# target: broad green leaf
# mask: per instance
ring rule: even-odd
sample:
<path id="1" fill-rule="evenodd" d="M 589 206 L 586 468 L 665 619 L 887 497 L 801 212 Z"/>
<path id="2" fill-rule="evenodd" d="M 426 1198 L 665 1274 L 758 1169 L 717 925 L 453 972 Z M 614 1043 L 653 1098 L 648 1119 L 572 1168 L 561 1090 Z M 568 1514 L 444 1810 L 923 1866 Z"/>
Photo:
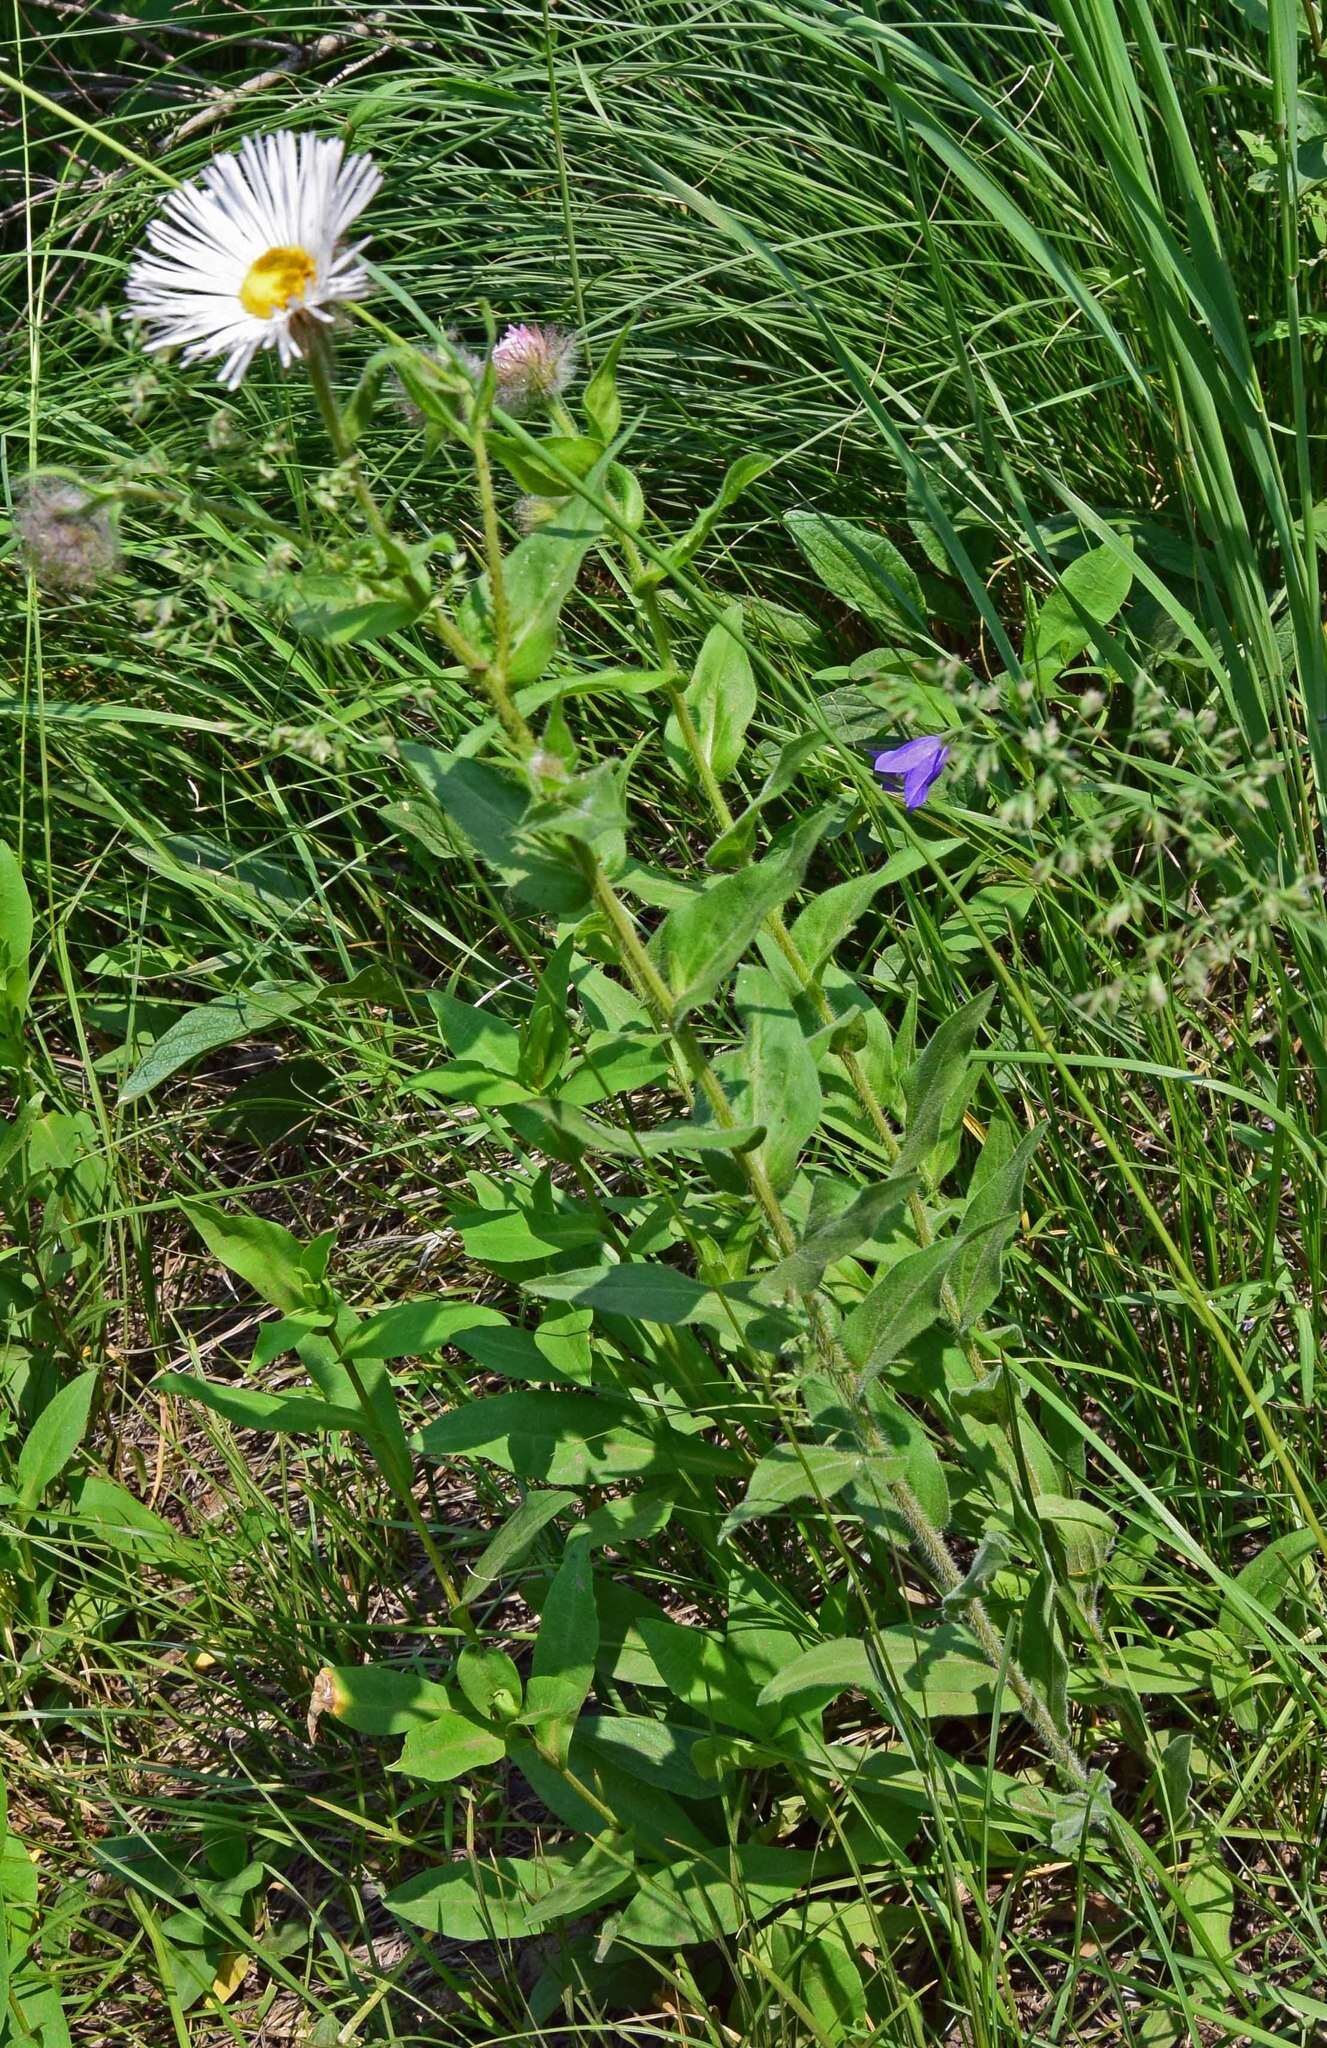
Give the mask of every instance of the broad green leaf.
<path id="1" fill-rule="evenodd" d="M 1039 1494 L 1034 1503 L 1037 1516 L 1055 1540 L 1056 1547 L 1062 1554 L 1066 1573 L 1070 1580 L 1090 1583 L 1100 1580 L 1117 1533 L 1115 1524 L 1107 1513 L 1081 1500 L 1053 1494 Z"/>
<path id="2" fill-rule="evenodd" d="M 307 984 L 263 991 L 231 993 L 185 1013 L 157 1039 L 119 1092 L 121 1104 L 139 1099 L 179 1071 L 208 1054 L 243 1039 L 269 1031 L 305 1009 L 324 992 L 317 984 Z"/>
<path id="3" fill-rule="evenodd" d="M 630 330 L 625 326 L 614 338 L 586 384 L 581 402 L 585 418 L 592 431 L 607 445 L 614 441 L 621 427 L 622 408 L 617 386 L 617 367 Z"/>
<path id="4" fill-rule="evenodd" d="M 651 1873 L 651 1884 L 640 1887 L 622 1914 L 617 1933 L 622 1942 L 650 1948 L 674 1949 L 731 1935 L 795 1897 L 816 1878 L 825 1876 L 831 1860 L 827 1854 L 749 1842 L 714 1850 L 709 1856 L 680 1859 Z"/>
<path id="5" fill-rule="evenodd" d="M 469 1604 L 495 1580 L 510 1571 L 520 1560 L 543 1528 L 557 1515 L 577 1503 L 577 1495 L 568 1491 L 542 1490 L 531 1493 L 516 1509 L 490 1541 L 472 1567 L 463 1586 L 461 1596 L 464 1603 Z"/>
<path id="6" fill-rule="evenodd" d="M 313 1246 L 305 1247 L 279 1223 L 240 1212 L 229 1213 L 205 1202 L 185 1201 L 181 1206 L 213 1255 L 272 1305 L 289 1313 L 313 1304 L 321 1272 L 310 1265 Z"/>
<path id="7" fill-rule="evenodd" d="M 1004 1249 L 1018 1228 L 1021 1216 L 1024 1178 L 1032 1154 L 1045 1130 L 1044 1123 L 1026 1135 L 1003 1165 L 987 1176 L 970 1196 L 958 1233 L 959 1249 L 949 1276 L 959 1311 L 958 1330 L 968 1331 L 996 1301 L 1001 1287 Z"/>
<path id="8" fill-rule="evenodd" d="M 437 1022 L 448 1051 L 459 1060 L 494 1069 L 500 1074 L 516 1078 L 520 1071 L 520 1035 L 517 1028 L 498 1015 L 491 1007 L 469 1004 L 440 989 L 427 991 L 426 1001 Z"/>
<path id="9" fill-rule="evenodd" d="M 67 1466 L 82 1442 L 99 1376 L 97 1370 L 89 1370 L 60 1388 L 36 1417 L 20 1449 L 14 1472 L 16 1496 L 13 1512 L 20 1521 L 26 1520 L 36 1508 L 48 1488 Z"/>
<path id="10" fill-rule="evenodd" d="M 576 1752 L 594 1759 L 595 1763 L 614 1762 L 626 1773 L 654 1790 L 664 1791 L 681 1798 L 704 1801 L 714 1796 L 714 1784 L 700 1776 L 692 1761 L 692 1752 L 699 1738 L 697 1731 L 643 1716 L 603 1714 L 583 1717 L 577 1727 Z"/>
<path id="11" fill-rule="evenodd" d="M 1234 1959 L 1232 1931 L 1236 1899 L 1235 1882 L 1218 1834 L 1214 1833 L 1197 1842 L 1180 1886 L 1186 1922 L 1194 1935 L 1193 1948 L 1196 1957 L 1228 1963 Z"/>
<path id="12" fill-rule="evenodd" d="M 962 1718 L 991 1713 L 995 1697 L 996 1673 L 978 1652 L 973 1638 L 957 1624 L 943 1623 L 926 1631 L 906 1625 L 880 1631 L 878 1652 L 858 1638 L 819 1642 L 788 1662 L 763 1689 L 760 1702 L 767 1707 L 807 1693 L 827 1701 L 846 1691 L 863 1691 L 890 1709 L 895 1699 L 923 1719 Z M 1017 1701 L 1008 1689 L 1002 1711 L 1013 1711 Z"/>
<path id="13" fill-rule="evenodd" d="M 883 630 L 894 632 L 902 621 L 914 629 L 926 630 L 926 605 L 917 576 L 893 544 L 882 535 L 832 515 L 796 510 L 785 513 L 784 523 L 815 574 L 830 592 Z"/>
<path id="14" fill-rule="evenodd" d="M 449 1710 L 451 1703 L 446 1688 L 415 1670 L 386 1664 L 326 1666 L 319 1672 L 314 1697 L 315 1719 L 325 1714 L 357 1732 L 377 1736 L 407 1733 Z"/>
<path id="15" fill-rule="evenodd" d="M 525 492 L 556 499 L 566 497 L 571 487 L 562 470 L 570 471 L 574 478 L 583 481 L 602 459 L 605 452 L 604 442 L 595 435 L 552 434 L 540 437 L 533 447 L 519 441 L 515 436 L 493 431 L 488 436 L 489 449 Z"/>
<path id="16" fill-rule="evenodd" d="M 798 1017 L 775 977 L 763 968 L 745 967 L 738 976 L 735 999 L 745 1027 L 744 1037 L 732 1063 L 743 1078 L 738 1096 L 745 1115 L 767 1132 L 758 1155 L 776 1192 L 783 1193 L 796 1175 L 804 1146 L 817 1130 L 823 1108 L 817 1064 Z"/>
<path id="17" fill-rule="evenodd" d="M 908 1346 L 940 1317 L 941 1292 L 959 1248 L 958 1239 L 944 1239 L 897 1261 L 845 1321 L 842 1332 L 843 1348 L 862 1373 L 859 1385 L 865 1386 L 886 1366 L 901 1356 Z"/>
<path id="18" fill-rule="evenodd" d="M 1295 1529 L 1267 1544 L 1236 1576 L 1235 1586 L 1269 1616 L 1275 1617 L 1292 1594 L 1302 1596 L 1312 1580 L 1308 1560 L 1316 1547 L 1313 1531 Z M 1225 1596 L 1218 1617 L 1217 1626 L 1232 1644 L 1242 1647 L 1257 1640 L 1255 1631 L 1242 1616 L 1238 1603 L 1229 1595 Z"/>
<path id="19" fill-rule="evenodd" d="M 363 1318 L 344 1344 L 349 1357 L 388 1360 L 406 1357 L 432 1358 L 454 1342 L 462 1330 L 502 1326 L 504 1320 L 497 1310 L 447 1297 L 436 1299 L 422 1299 L 398 1303 Z"/>
<path id="20" fill-rule="evenodd" d="M 647 1540 L 668 1525 L 677 1502 L 673 1489 L 643 1489 L 638 1492 L 602 1503 L 585 1518 L 586 1537 L 592 1548 L 610 1547 L 616 1550 L 631 1542 Z"/>
<path id="21" fill-rule="evenodd" d="M 717 780 L 723 782 L 734 770 L 743 752 L 746 729 L 756 708 L 757 694 L 751 662 L 740 637 L 742 629 L 742 606 L 733 604 L 707 634 L 684 697 L 700 746 L 701 753 Z M 676 716 L 671 714 L 665 729 L 665 746 L 675 766 L 684 774 L 692 773 L 690 757 Z"/>
<path id="22" fill-rule="evenodd" d="M 851 878 L 819 893 L 798 916 L 792 927 L 792 937 L 803 959 L 816 977 L 880 890 L 904 878 L 961 844 L 953 838 L 930 842 L 926 850 L 908 845 L 889 858 L 879 869 Z"/>
<path id="23" fill-rule="evenodd" d="M 785 1445 L 766 1454 L 753 1470 L 743 1501 L 726 1516 L 719 1532 L 719 1540 L 726 1540 L 743 1524 L 778 1512 L 804 1499 L 829 1500 L 862 1471 L 865 1454 L 856 1450 L 823 1445 Z"/>
<path id="24" fill-rule="evenodd" d="M 521 1079 L 534 1090 L 543 1091 L 561 1075 L 571 1041 L 571 1020 L 569 1014 L 569 979 L 574 956 L 574 940 L 568 936 L 554 951 L 543 969 L 531 1008 L 519 1034 L 517 1070 Z"/>
<path id="25" fill-rule="evenodd" d="M 21 1018 L 27 1007 L 30 951 L 33 932 L 33 918 L 31 902 L 17 858 L 6 843 L 0 841 L 0 995 L 11 1019 Z"/>
<path id="26" fill-rule="evenodd" d="M 1023 654 L 1024 664 L 1043 681 L 1051 680 L 1090 645 L 1095 636 L 1094 628 L 1107 625 L 1116 616 L 1129 595 L 1133 578 L 1132 562 L 1104 544 L 1080 555 L 1063 571 L 1059 583 L 1043 605 L 1027 637 Z"/>
<path id="27" fill-rule="evenodd" d="M 449 1940 L 465 1942 L 516 1941 L 525 1939 L 539 1927 L 538 1901 L 576 1870 L 584 1851 L 564 1856 L 549 1856 L 535 1860 L 500 1858 L 488 1863 L 476 1857 L 422 1872 L 388 1894 L 383 1903 L 398 1918 Z"/>
<path id="28" fill-rule="evenodd" d="M 434 1461 L 481 1458 L 527 1479 L 542 1479 L 556 1486 L 603 1485 L 644 1477 L 665 1478 L 684 1470 L 710 1476 L 729 1476 L 743 1468 L 735 1454 L 663 1425 L 651 1425 L 639 1410 L 608 1396 L 537 1389 L 501 1394 L 469 1402 L 425 1426 L 416 1442 L 421 1454 Z"/>
<path id="29" fill-rule="evenodd" d="M 284 611 L 294 631 L 326 645 L 341 646 L 376 641 L 411 624 L 424 609 L 420 596 L 411 592 L 402 579 L 384 576 L 373 578 L 332 571 L 310 570 L 285 574 L 269 589 Z"/>
<path id="30" fill-rule="evenodd" d="M 565 1759 L 571 1728 L 592 1685 L 599 1642 L 599 1624 L 595 1602 L 591 1549 L 582 1532 L 574 1529 L 568 1541 L 564 1560 L 553 1579 L 543 1610 L 527 1683 L 523 1718 L 543 1731 L 543 1740 L 551 1743 Z"/>
<path id="31" fill-rule="evenodd" d="M 400 1757 L 388 1769 L 431 1783 L 447 1783 L 499 1761 L 506 1753 L 504 1736 L 464 1714 L 449 1708 L 424 1722 L 409 1727 Z"/>
<path id="32" fill-rule="evenodd" d="M 583 877 L 570 859 L 523 845 L 518 830 L 530 806 L 529 792 L 523 785 L 494 766 L 408 742 L 400 750 L 402 760 L 464 838 L 520 900 L 557 916 L 578 916 L 588 905 L 590 895 Z"/>
<path id="33" fill-rule="evenodd" d="M 683 1325 L 716 1299 L 714 1291 L 672 1267 L 657 1262 L 625 1261 L 566 1271 L 526 1282 L 527 1291 L 550 1299 L 568 1301 L 605 1312 L 666 1325 Z"/>
<path id="34" fill-rule="evenodd" d="M 896 1168 L 901 1172 L 923 1167 L 939 1144 L 948 1137 L 960 1121 L 970 1085 L 969 1056 L 992 1001 L 994 991 L 987 991 L 965 1004 L 939 1027 L 905 1077 L 904 1088 L 909 1111 L 904 1143 Z"/>
<path id="35" fill-rule="evenodd" d="M 650 953 L 663 968 L 674 999 L 674 1018 L 679 1020 L 711 997 L 746 952 L 764 920 L 798 889 L 815 846 L 843 813 L 826 806 L 807 819 L 781 850 L 771 852 L 765 859 L 721 878 L 690 902 L 670 912 L 650 943 Z"/>
<path id="36" fill-rule="evenodd" d="M 192 1541 L 118 1483 L 93 1473 L 76 1480 L 71 1490 L 70 1518 L 94 1534 L 97 1545 L 132 1556 L 150 1557 L 157 1569 L 182 1569 L 188 1566 Z"/>
<path id="37" fill-rule="evenodd" d="M 462 1648 L 456 1664 L 456 1681 L 462 1693 L 476 1714 L 483 1720 L 505 1726 L 519 1713 L 523 1699 L 523 1684 L 515 1663 L 507 1653 L 495 1647 L 485 1647 L 471 1643 Z"/>
<path id="38" fill-rule="evenodd" d="M 758 1689 L 744 1661 L 724 1638 L 704 1629 L 646 1615 L 637 1622 L 638 1632 L 662 1679 L 677 1699 L 701 1718 L 757 1737 L 771 1730 L 776 1719 L 760 1709 Z"/>
<path id="39" fill-rule="evenodd" d="M 916 1176 L 905 1174 L 862 1190 L 847 1206 L 818 1226 L 809 1230 L 795 1252 L 758 1277 L 763 1291 L 808 1293 L 819 1286 L 827 1269 L 875 1237 L 919 1185 Z"/>
<path id="40" fill-rule="evenodd" d="M 625 1130 L 589 1116 L 564 1099 L 535 1098 L 522 1105 L 525 1111 L 534 1114 L 556 1137 L 569 1141 L 576 1150 L 598 1151 L 629 1158 L 693 1155 L 715 1151 L 743 1153 L 759 1145 L 765 1137 L 764 1125 L 723 1126 L 691 1122 L 662 1124 L 646 1130 Z"/>
<path id="41" fill-rule="evenodd" d="M 326 1431 L 363 1431 L 364 1419 L 358 1408 L 337 1405 L 306 1394 L 270 1394 L 260 1389 L 220 1384 L 192 1374 L 166 1373 L 155 1382 L 156 1390 L 196 1402 L 240 1427 L 280 1434 L 315 1434 Z"/>
<path id="42" fill-rule="evenodd" d="M 570 498 L 550 521 L 516 545 L 503 561 L 503 583 L 511 626 L 506 679 L 514 685 L 537 680 L 555 655 L 560 613 L 575 584 L 582 561 L 602 528 L 602 516 L 585 498 Z M 471 590 L 458 611 L 457 624 L 469 642 L 490 659 L 497 653 L 491 595 L 487 574 Z"/>

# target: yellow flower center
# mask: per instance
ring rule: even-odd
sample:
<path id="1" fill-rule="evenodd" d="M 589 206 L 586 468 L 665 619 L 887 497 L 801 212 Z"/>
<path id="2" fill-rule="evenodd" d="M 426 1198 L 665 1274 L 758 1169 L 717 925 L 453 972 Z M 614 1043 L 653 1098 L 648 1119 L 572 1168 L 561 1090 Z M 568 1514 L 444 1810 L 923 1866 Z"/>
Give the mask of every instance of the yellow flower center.
<path id="1" fill-rule="evenodd" d="M 270 319 L 273 314 L 288 307 L 293 299 L 301 297 L 317 273 L 314 259 L 300 247 L 274 247 L 256 259 L 250 266 L 240 287 L 239 297 L 246 311 L 259 319 Z"/>

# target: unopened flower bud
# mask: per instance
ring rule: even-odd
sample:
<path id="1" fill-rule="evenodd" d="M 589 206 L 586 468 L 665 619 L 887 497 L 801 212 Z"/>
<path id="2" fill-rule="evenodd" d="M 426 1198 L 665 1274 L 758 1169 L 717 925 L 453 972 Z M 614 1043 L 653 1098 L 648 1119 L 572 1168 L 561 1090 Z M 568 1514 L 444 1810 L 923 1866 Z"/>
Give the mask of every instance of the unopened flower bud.
<path id="1" fill-rule="evenodd" d="M 563 327 L 522 323 L 508 327 L 493 349 L 492 358 L 498 403 L 508 411 L 518 413 L 560 397 L 570 385 L 576 371 L 577 347 L 575 336 Z"/>
<path id="2" fill-rule="evenodd" d="M 120 558 L 112 515 L 78 484 L 54 476 L 36 475 L 25 485 L 15 510 L 14 523 L 24 561 L 42 586 L 53 591 L 89 590 L 115 571 Z"/>

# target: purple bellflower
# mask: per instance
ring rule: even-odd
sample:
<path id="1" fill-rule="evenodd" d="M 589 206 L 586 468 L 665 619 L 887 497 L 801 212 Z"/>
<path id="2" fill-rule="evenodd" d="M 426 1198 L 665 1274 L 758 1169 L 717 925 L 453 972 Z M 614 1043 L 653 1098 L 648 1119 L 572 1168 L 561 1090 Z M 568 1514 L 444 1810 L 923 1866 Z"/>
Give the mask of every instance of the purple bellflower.
<path id="1" fill-rule="evenodd" d="M 949 758 L 950 748 L 938 737 L 919 737 L 876 756 L 873 765 L 875 772 L 887 778 L 901 779 L 905 809 L 914 810 L 923 804 Z"/>

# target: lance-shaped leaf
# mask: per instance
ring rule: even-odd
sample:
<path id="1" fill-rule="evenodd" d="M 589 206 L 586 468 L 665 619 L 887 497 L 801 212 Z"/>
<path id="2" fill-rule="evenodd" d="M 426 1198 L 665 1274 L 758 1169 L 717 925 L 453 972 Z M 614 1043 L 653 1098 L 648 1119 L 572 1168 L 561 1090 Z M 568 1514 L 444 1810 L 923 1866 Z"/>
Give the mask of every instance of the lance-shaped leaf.
<path id="1" fill-rule="evenodd" d="M 520 685 L 538 679 L 556 652 L 559 615 L 575 584 L 582 561 L 602 528 L 602 515 L 584 498 L 572 497 L 552 520 L 524 539 L 506 557 L 503 564 L 503 587 L 507 603 L 510 638 L 507 663 L 507 682 Z M 496 633 L 489 579 L 486 574 L 469 592 L 457 616 L 457 625 L 468 641 L 490 660 L 497 654 Z M 588 479 L 593 485 L 597 470 Z"/>
<path id="2" fill-rule="evenodd" d="M 921 631 L 926 629 L 926 606 L 919 580 L 898 550 L 882 535 L 838 517 L 801 510 L 787 512 L 784 522 L 817 577 L 835 596 L 885 631 L 896 632 L 901 623 Z"/>
<path id="3" fill-rule="evenodd" d="M 809 1232 L 795 1252 L 758 1277 L 761 1290 L 777 1294 L 810 1292 L 818 1286 L 829 1267 L 873 1238 L 919 1186 L 916 1175 L 904 1174 L 864 1190 L 844 1208 Z"/>
<path id="4" fill-rule="evenodd" d="M 946 1020 L 932 1036 L 903 1083 L 908 1106 L 908 1122 L 898 1166 L 901 1172 L 921 1167 L 961 1114 L 968 1078 L 969 1056 L 992 1000 L 993 991 L 987 991 L 968 1002 Z"/>
<path id="5" fill-rule="evenodd" d="M 758 1123 L 726 1127 L 715 1124 L 667 1123 L 648 1130 L 624 1130 L 589 1115 L 566 1101 L 536 1097 L 522 1105 L 522 1110 L 542 1123 L 546 1134 L 570 1146 L 574 1152 L 597 1151 L 620 1157 L 661 1157 L 709 1152 L 743 1153 L 762 1143 L 766 1128 Z"/>
<path id="6" fill-rule="evenodd" d="M 558 916 L 576 916 L 588 906 L 590 892 L 576 863 L 542 844 L 538 847 L 523 842 L 520 829 L 531 806 L 528 792 L 519 782 L 489 764 L 412 743 L 401 746 L 402 759 L 462 836 L 522 901 Z"/>
<path id="7" fill-rule="evenodd" d="M 988 1174 L 970 1196 L 959 1231 L 959 1249 L 950 1278 L 959 1313 L 957 1328 L 967 1331 L 995 1302 L 1001 1286 L 1003 1253 L 1018 1226 L 1021 1213 L 1023 1184 L 1029 1160 L 1046 1127 L 1042 1124 L 1024 1137 L 1006 1161 Z"/>
<path id="8" fill-rule="evenodd" d="M 844 815 L 838 807 L 826 806 L 809 817 L 781 849 L 770 853 L 765 859 L 724 877 L 690 901 L 670 912 L 650 943 L 650 954 L 662 967 L 673 996 L 673 1015 L 676 1022 L 710 998 L 747 951 L 764 920 L 799 888 L 814 847 Z"/>
<path id="9" fill-rule="evenodd" d="M 786 1444 L 777 1447 L 760 1460 L 752 1474 L 743 1500 L 729 1512 L 720 1529 L 720 1540 L 726 1540 L 743 1524 L 781 1511 L 808 1498 L 818 1503 L 829 1500 L 862 1473 L 868 1454 L 851 1448 L 812 1444 L 804 1445 Z M 896 1476 L 902 1476 L 903 1460 L 898 1459 Z"/>
<path id="10" fill-rule="evenodd" d="M 683 698 L 703 755 L 717 780 L 724 781 L 733 771 L 742 754 L 747 726 L 756 708 L 757 692 L 750 659 L 742 642 L 742 607 L 734 604 L 708 632 Z M 665 728 L 665 745 L 671 759 L 685 773 L 691 759 L 683 741 L 678 717 L 671 714 Z"/>

